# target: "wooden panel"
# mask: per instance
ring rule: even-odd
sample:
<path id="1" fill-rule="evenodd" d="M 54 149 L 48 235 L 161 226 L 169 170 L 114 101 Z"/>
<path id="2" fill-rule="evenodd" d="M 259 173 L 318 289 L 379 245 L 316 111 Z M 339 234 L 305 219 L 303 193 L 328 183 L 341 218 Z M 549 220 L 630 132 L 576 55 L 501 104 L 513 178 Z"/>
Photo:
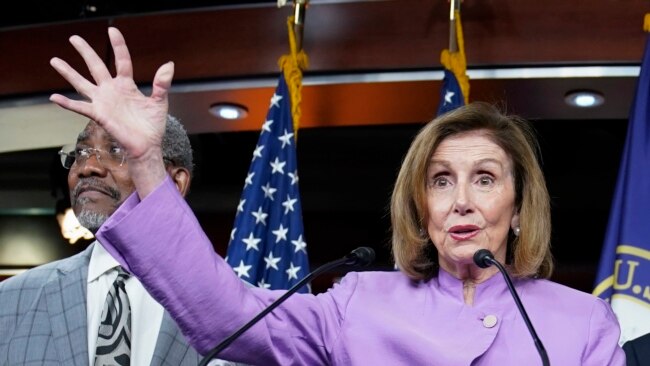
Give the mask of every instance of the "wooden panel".
<path id="1" fill-rule="evenodd" d="M 80 22 L 20 29 L 5 31 L 0 31 L 0 96 L 17 96 L 24 94 L 39 92 L 49 92 L 53 90 L 63 89 L 68 90 L 70 85 L 49 65 L 49 60 L 55 56 L 62 58 L 85 75 L 89 75 L 81 58 L 69 43 L 68 38 L 74 34 L 84 37 L 97 51 L 100 56 L 105 59 L 107 50 L 108 40 L 106 29 L 107 25 L 106 21 L 85 21 Z"/>
<path id="2" fill-rule="evenodd" d="M 609 0 L 597 1 L 575 0 L 571 1 L 555 0 L 540 1 L 502 0 L 489 0 L 487 1 L 464 1 L 463 6 L 463 24 L 465 32 L 467 56 L 470 65 L 551 63 L 581 63 L 640 62 L 644 44 L 645 34 L 642 30 L 644 16 L 650 9 L 650 2 L 637 0 L 627 1 Z"/>
<path id="3" fill-rule="evenodd" d="M 84 35 L 105 58 L 108 44 L 105 28 L 109 22 L 120 28 L 125 34 L 135 61 L 136 78 L 140 81 L 150 81 L 158 66 L 172 59 L 176 64 L 176 80 L 210 80 L 275 74 L 278 70 L 277 60 L 288 48 L 285 20 L 291 9 L 266 5 L 234 9 L 210 9 L 120 17 L 104 21 L 98 20 L 0 31 L 0 69 L 4 75 L 0 87 L 0 96 L 45 92 L 66 86 L 48 65 L 49 57 L 56 55 L 75 62 L 78 58 L 66 40 L 73 33 Z M 483 0 L 463 2 L 463 22 L 469 66 L 540 64 L 639 63 L 643 48 L 645 35 L 642 30 L 643 15 L 650 10 L 650 3 L 643 0 L 618 1 L 610 0 L 596 2 L 553 0 Z M 439 54 L 448 41 L 447 5 L 446 1 L 400 0 L 343 3 L 313 4 L 308 9 L 304 44 L 311 61 L 308 73 L 352 71 L 439 68 Z"/>

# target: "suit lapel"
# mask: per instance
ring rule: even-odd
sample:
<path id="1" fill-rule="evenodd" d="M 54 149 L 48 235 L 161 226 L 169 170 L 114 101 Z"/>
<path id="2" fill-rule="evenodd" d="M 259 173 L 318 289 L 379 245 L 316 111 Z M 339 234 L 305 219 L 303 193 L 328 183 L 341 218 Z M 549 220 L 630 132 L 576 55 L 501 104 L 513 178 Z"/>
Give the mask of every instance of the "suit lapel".
<path id="1" fill-rule="evenodd" d="M 86 300 L 88 267 L 93 245 L 90 245 L 77 259 L 68 266 L 59 269 L 60 275 L 45 286 L 45 294 L 54 344 L 62 364 L 88 365 L 87 336 L 87 323 Z"/>
<path id="2" fill-rule="evenodd" d="M 63 267 L 59 268 L 59 275 L 44 286 L 45 301 L 52 331 L 52 338 L 61 363 L 67 365 L 88 365 L 87 306 L 87 280 L 89 263 L 93 245 L 91 245 L 73 261 Z M 160 330 L 151 363 L 152 366 L 164 366 L 197 365 L 200 361 L 198 353 L 188 344 L 178 327 L 166 310 L 163 317 Z"/>
<path id="3" fill-rule="evenodd" d="M 162 322 L 156 345 L 152 359 L 151 366 L 160 366 L 171 365 L 175 366 L 182 365 L 195 365 L 199 363 L 199 357 L 195 350 L 190 347 L 176 324 L 166 310 L 164 312 Z"/>

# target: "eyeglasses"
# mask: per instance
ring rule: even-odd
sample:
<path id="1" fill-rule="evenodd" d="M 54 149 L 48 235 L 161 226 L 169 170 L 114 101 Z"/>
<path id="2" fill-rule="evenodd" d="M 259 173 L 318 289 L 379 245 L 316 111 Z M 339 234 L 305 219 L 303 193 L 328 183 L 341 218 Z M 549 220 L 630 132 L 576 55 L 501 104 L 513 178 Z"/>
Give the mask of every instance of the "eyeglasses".
<path id="1" fill-rule="evenodd" d="M 123 166 L 126 160 L 127 153 L 123 148 L 116 146 L 112 147 L 107 151 L 95 148 L 78 148 L 69 145 L 64 147 L 58 153 L 60 156 L 61 162 L 64 168 L 69 169 L 76 163 L 82 165 L 89 159 L 93 154 L 104 168 L 110 169 Z"/>

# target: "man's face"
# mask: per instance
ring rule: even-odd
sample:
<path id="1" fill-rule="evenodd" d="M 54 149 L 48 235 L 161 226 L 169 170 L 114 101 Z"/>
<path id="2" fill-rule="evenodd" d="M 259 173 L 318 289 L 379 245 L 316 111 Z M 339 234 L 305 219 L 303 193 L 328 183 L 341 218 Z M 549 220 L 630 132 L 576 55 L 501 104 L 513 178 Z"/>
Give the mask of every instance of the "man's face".
<path id="1" fill-rule="evenodd" d="M 98 125 L 92 120 L 79 135 L 75 151 L 90 148 L 90 153 L 86 159 L 80 158 L 76 159 L 69 172 L 68 179 L 72 208 L 80 223 L 94 233 L 135 189 L 134 185 L 130 177 L 126 161 L 121 163 L 110 158 L 122 150 L 119 144 Z"/>

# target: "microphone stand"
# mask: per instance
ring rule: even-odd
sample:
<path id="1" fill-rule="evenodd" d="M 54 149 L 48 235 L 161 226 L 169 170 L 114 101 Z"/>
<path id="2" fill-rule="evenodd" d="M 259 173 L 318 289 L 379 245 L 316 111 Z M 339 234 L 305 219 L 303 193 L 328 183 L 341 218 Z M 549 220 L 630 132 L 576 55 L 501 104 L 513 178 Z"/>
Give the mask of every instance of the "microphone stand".
<path id="1" fill-rule="evenodd" d="M 356 264 L 366 265 L 374 260 L 374 251 L 370 248 L 362 247 L 356 249 L 351 253 L 344 257 L 334 261 L 325 264 L 310 273 L 298 282 L 277 299 L 270 305 L 259 313 L 252 319 L 237 330 L 212 349 L 203 359 L 198 366 L 207 366 L 210 361 L 218 355 L 221 351 L 227 347 L 246 331 L 254 325 L 265 316 L 281 304 L 289 297 L 296 292 L 309 281 L 318 275 L 329 270 L 333 269 L 342 265 L 358 265 Z M 364 250 L 367 252 L 359 253 L 360 250 Z M 367 255 L 371 256 L 371 258 L 363 257 Z M 371 253 L 367 254 L 368 250 Z"/>
<path id="2" fill-rule="evenodd" d="M 515 302 L 518 309 L 521 314 L 528 329 L 533 339 L 535 345 L 542 361 L 543 366 L 549 366 L 550 364 L 547 353 L 531 322 L 515 289 L 511 279 L 503 265 L 495 259 L 490 251 L 486 249 L 480 249 L 474 255 L 474 261 L 480 268 L 486 268 L 492 265 L 495 265 L 503 276 L 509 290 Z"/>

